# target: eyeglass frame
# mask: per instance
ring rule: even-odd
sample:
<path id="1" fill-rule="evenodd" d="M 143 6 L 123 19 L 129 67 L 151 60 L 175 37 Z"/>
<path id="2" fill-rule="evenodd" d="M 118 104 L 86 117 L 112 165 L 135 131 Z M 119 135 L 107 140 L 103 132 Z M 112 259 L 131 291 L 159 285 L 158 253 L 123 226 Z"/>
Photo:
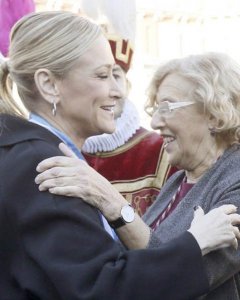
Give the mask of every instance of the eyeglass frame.
<path id="1" fill-rule="evenodd" d="M 166 100 L 167 101 L 160 102 L 162 103 L 160 104 L 165 103 L 168 105 L 168 110 L 165 114 L 170 113 L 175 110 L 179 108 L 185 107 L 196 103 L 192 101 L 191 102 L 189 101 L 172 102 Z M 159 106 L 153 110 L 152 116 L 155 112 L 159 112 L 157 113 L 162 114 L 159 107 L 161 105 L 157 105 Z"/>

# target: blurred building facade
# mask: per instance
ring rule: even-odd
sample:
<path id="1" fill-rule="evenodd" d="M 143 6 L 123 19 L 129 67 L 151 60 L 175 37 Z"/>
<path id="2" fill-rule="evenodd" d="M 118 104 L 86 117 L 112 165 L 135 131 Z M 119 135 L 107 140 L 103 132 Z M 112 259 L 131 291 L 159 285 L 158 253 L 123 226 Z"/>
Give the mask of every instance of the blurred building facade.
<path id="1" fill-rule="evenodd" d="M 107 6 L 111 5 L 111 14 L 113 15 L 121 11 L 121 16 L 123 10 L 119 9 L 113 10 L 113 5 L 135 5 L 135 15 L 131 14 L 126 16 L 131 22 L 135 22 L 136 27 L 135 41 L 135 52 L 132 71 L 129 74 L 132 85 L 132 93 L 131 97 L 135 102 L 140 112 L 144 125 L 148 127 L 149 121 L 143 110 L 143 106 L 146 98 L 145 91 L 150 78 L 155 68 L 158 64 L 170 59 L 187 55 L 211 51 L 225 52 L 240 62 L 240 43 L 237 37 L 238 28 L 240 28 L 240 0 L 133 0 L 35 0 L 37 10 L 70 10 L 78 13 L 82 13 L 84 7 L 92 7 L 92 17 L 98 22 L 103 20 L 107 16 L 101 16 L 101 9 L 107 11 Z"/>

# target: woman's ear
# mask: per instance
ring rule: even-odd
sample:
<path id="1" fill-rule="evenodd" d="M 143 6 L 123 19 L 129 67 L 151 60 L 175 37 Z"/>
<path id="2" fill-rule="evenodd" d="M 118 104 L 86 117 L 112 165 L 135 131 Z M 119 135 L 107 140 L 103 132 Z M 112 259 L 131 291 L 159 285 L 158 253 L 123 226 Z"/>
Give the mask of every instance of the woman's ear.
<path id="1" fill-rule="evenodd" d="M 215 137 L 217 132 L 218 132 L 219 125 L 219 121 L 213 116 L 208 116 L 207 125 L 208 123 L 208 128 L 209 132 L 212 137 Z"/>
<path id="2" fill-rule="evenodd" d="M 132 85 L 131 84 L 131 83 L 127 77 L 126 76 L 126 80 L 127 92 L 127 97 L 128 97 L 131 90 Z"/>
<path id="3" fill-rule="evenodd" d="M 208 120 L 208 127 L 211 128 L 216 128 L 220 125 L 218 124 L 219 122 L 214 116 L 210 115 L 206 118 L 208 118 L 207 122 Z"/>
<path id="4" fill-rule="evenodd" d="M 47 70 L 49 69 L 39 69 L 35 72 L 34 76 L 35 84 L 39 92 L 43 99 L 49 103 L 53 103 L 57 104 L 58 103 L 60 98 L 59 95 L 59 91 L 56 82 L 56 80 L 51 71 Z"/>

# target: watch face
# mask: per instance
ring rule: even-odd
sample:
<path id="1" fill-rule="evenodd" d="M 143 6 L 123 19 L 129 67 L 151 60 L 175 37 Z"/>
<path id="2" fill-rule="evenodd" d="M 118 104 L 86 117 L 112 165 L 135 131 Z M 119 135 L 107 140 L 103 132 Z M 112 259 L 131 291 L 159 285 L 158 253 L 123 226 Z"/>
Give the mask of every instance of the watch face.
<path id="1" fill-rule="evenodd" d="M 124 220 L 124 221 L 128 223 L 133 222 L 135 215 L 134 209 L 129 205 L 125 205 L 127 206 L 123 206 L 121 212 L 122 217 Z"/>

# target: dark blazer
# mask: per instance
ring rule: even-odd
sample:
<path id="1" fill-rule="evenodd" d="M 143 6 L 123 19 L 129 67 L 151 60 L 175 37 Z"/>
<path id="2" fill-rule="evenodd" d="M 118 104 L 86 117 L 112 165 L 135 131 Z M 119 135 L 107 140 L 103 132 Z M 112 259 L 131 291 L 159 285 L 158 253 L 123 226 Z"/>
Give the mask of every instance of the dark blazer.
<path id="1" fill-rule="evenodd" d="M 86 204 L 80 199 L 52 195 L 47 192 L 39 192 L 34 180 L 37 173 L 35 169 L 38 163 L 45 158 L 61 154 L 58 147 L 60 140 L 46 129 L 19 118 L 2 115 L 0 121 L 2 129 L 0 134 L 0 300 L 40 299 L 45 300 L 62 299 L 66 300 L 87 299 L 141 300 L 152 299 L 173 300 L 190 299 L 200 294 L 208 291 L 208 284 L 202 262 L 200 250 L 195 240 L 189 232 L 185 233 L 178 238 L 156 250 L 123 251 L 103 228 L 98 211 L 94 208 Z"/>

